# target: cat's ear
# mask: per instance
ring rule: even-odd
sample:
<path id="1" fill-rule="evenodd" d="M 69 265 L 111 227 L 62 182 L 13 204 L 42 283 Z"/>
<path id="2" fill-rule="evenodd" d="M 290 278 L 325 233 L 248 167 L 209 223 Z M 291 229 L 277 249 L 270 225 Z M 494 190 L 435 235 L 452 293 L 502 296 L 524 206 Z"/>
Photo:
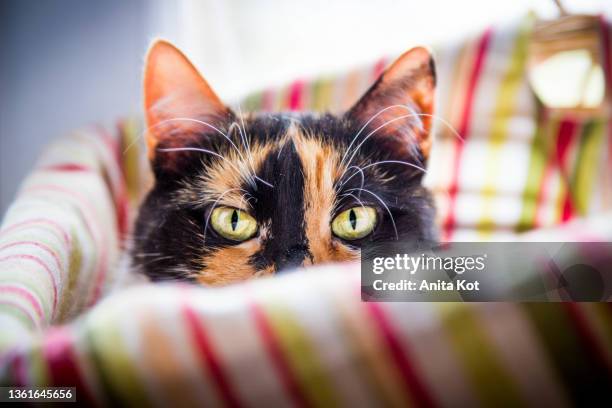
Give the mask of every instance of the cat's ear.
<path id="1" fill-rule="evenodd" d="M 201 122 L 214 124 L 232 114 L 230 110 L 224 105 L 206 81 L 183 53 L 167 41 L 157 39 L 150 48 L 146 58 L 144 77 L 144 101 L 147 126 L 147 142 L 150 158 L 154 159 L 157 146 L 162 145 L 166 147 L 178 147 L 184 145 L 197 134 L 211 130 Z"/>
<path id="2" fill-rule="evenodd" d="M 433 58 L 425 48 L 417 47 L 406 52 L 397 59 L 391 66 L 386 69 L 378 80 L 354 106 L 347 112 L 347 116 L 361 126 L 367 125 L 369 129 L 373 132 L 372 137 L 382 148 L 389 147 L 399 154 L 414 154 L 416 148 L 423 161 L 429 156 L 431 144 L 431 130 L 436 78 Z"/>

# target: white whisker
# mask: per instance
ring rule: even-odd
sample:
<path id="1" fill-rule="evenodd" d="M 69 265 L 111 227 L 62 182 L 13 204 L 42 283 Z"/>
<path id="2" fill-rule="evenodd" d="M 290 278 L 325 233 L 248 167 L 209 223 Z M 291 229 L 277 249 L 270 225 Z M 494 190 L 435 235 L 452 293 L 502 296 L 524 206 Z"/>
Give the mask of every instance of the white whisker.
<path id="1" fill-rule="evenodd" d="M 415 113 L 414 109 L 412 109 L 405 105 L 396 104 L 398 105 L 392 105 L 382 109 L 375 114 L 364 124 L 353 138 L 348 146 L 346 151 L 341 160 L 341 163 L 344 163 L 344 160 L 347 154 L 349 153 L 352 146 L 359 136 L 371 122 L 381 114 L 390 109 L 401 107 L 401 108 L 408 109 L 413 113 Z"/>
<path id="2" fill-rule="evenodd" d="M 400 164 L 415 168 L 416 169 L 421 171 L 426 174 L 429 173 L 425 169 L 417 165 L 407 162 L 403 161 L 389 160 L 384 160 L 386 161 L 381 161 L 373 163 L 372 163 L 361 168 L 362 172 L 368 168 L 375 166 L 375 165 L 391 163 L 392 164 Z M 341 187 L 347 183 L 356 173 L 353 173 L 353 174 L 341 183 L 340 186 Z M 363 175 L 362 177 L 362 188 L 363 186 Z"/>
<path id="3" fill-rule="evenodd" d="M 274 185 L 270 183 L 256 175 L 254 177 L 261 182 L 271 188 L 274 188 Z"/>
<path id="4" fill-rule="evenodd" d="M 245 137 L 246 147 L 249 151 L 250 149 L 250 141 L 247 139 L 246 134 L 246 129 L 243 116 L 240 105 L 238 105 L 238 108 L 240 120 L 242 125 L 243 133 Z"/>
<path id="5" fill-rule="evenodd" d="M 249 138 L 247 137 L 245 124 L 240 105 L 238 105 L 239 115 L 242 126 L 242 131 L 240 131 L 240 123 L 238 126 L 240 132 L 243 139 L 243 144 L 245 147 L 249 160 L 251 168 L 254 178 L 260 181 L 271 188 L 275 187 L 270 183 L 256 175 L 256 172 L 254 166 L 254 162 L 253 157 L 251 151 L 251 147 Z"/>
<path id="6" fill-rule="evenodd" d="M 385 161 L 381 161 L 370 164 L 363 167 L 364 170 L 370 167 L 381 164 L 385 164 L 389 163 L 396 164 L 401 164 L 409 166 L 421 171 L 427 175 L 428 171 L 422 167 L 419 166 L 409 162 L 392 160 L 383 160 Z"/>
<path id="7" fill-rule="evenodd" d="M 236 151 L 243 161 L 244 159 L 241 152 L 235 144 L 227 134 L 223 132 L 219 129 L 211 124 L 203 121 L 191 118 L 180 117 L 178 118 L 172 118 L 164 120 L 149 128 L 147 132 L 153 129 L 170 122 L 183 121 L 192 122 L 206 126 L 214 130 L 226 139 L 232 146 Z"/>
<path id="8" fill-rule="evenodd" d="M 250 150 L 250 144 L 248 140 L 247 141 L 246 129 L 244 125 L 244 122 L 240 106 L 238 106 L 239 114 L 240 121 L 241 123 L 235 122 L 233 123 L 237 125 L 239 131 L 242 143 L 246 151 L 249 158 L 250 164 L 253 171 L 254 173 L 253 160 Z"/>
<path id="9" fill-rule="evenodd" d="M 247 153 L 247 157 L 249 158 L 249 163 L 248 163 L 251 169 L 251 173 L 250 175 L 251 181 L 251 185 L 255 187 L 256 185 L 253 178 L 255 176 L 255 172 L 253 164 L 252 157 L 250 153 L 250 150 L 246 147 L 246 143 L 245 141 L 246 137 L 243 133 L 239 123 L 234 121 L 230 126 L 230 132 L 233 127 L 237 127 L 239 132 L 241 142 Z M 244 159 L 241 154 L 241 158 L 244 163 Z"/>
<path id="10" fill-rule="evenodd" d="M 255 197 L 251 196 L 246 198 L 246 201 L 245 198 L 248 195 L 250 195 L 250 193 L 246 192 L 241 195 L 240 205 L 243 206 L 244 202 L 249 208 L 253 208 L 250 202 L 250 200 L 255 199 Z"/>
<path id="11" fill-rule="evenodd" d="M 407 118 L 412 116 L 414 115 L 401 115 L 403 116 L 396 117 L 386 122 L 379 126 L 368 134 L 359 144 L 356 148 L 353 149 L 353 152 L 349 158 L 348 163 L 352 163 L 351 162 L 363 144 L 374 134 L 379 130 L 388 125 L 396 121 Z"/>
<path id="12" fill-rule="evenodd" d="M 167 152 L 188 151 L 192 151 L 205 153 L 210 154 L 221 159 L 225 161 L 240 174 L 242 174 L 241 170 L 230 160 L 223 156 L 213 151 L 207 149 L 199 148 L 183 147 L 185 148 L 158 148 L 157 151 L 162 152 Z"/>
<path id="13" fill-rule="evenodd" d="M 463 143 L 465 143 L 465 140 L 448 121 L 439 116 L 425 113 L 418 113 L 412 108 L 406 105 L 396 104 L 397 105 L 392 105 L 382 109 L 374 115 L 362 126 L 358 132 L 353 138 L 346 151 L 342 158 L 341 163 L 343 163 L 353 144 L 366 127 L 377 117 L 381 114 L 390 109 L 399 108 L 407 110 L 411 114 L 406 117 L 429 117 L 435 120 L 439 121 L 447 127 L 455 137 L 459 139 Z"/>
<path id="14" fill-rule="evenodd" d="M 459 139 L 462 143 L 465 143 L 465 140 L 450 123 L 441 117 L 437 115 L 428 114 L 424 113 L 416 113 L 413 115 L 421 117 L 429 117 L 435 120 L 439 121 L 447 127 L 455 137 Z"/>
<path id="15" fill-rule="evenodd" d="M 359 203 L 361 207 L 365 209 L 365 205 L 364 204 L 360 199 L 360 198 L 351 193 L 346 193 L 342 195 L 345 196 L 350 196 L 354 198 Z"/>
<path id="16" fill-rule="evenodd" d="M 342 179 L 346 173 L 346 172 L 352 168 L 354 168 L 358 170 L 361 176 L 361 188 L 365 187 L 364 186 L 365 180 L 365 176 L 362 168 L 358 166 L 354 165 L 352 165 L 346 170 L 345 170 L 340 178 L 341 181 Z M 359 173 L 355 172 L 354 172 L 349 178 L 340 183 L 339 187 L 341 187 L 345 185 L 351 178 L 357 174 Z"/>

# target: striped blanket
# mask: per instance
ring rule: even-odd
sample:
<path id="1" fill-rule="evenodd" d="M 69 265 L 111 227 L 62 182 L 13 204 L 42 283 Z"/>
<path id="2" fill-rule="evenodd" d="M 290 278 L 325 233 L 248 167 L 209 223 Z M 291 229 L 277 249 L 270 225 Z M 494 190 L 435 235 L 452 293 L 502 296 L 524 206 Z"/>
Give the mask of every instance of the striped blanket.
<path id="1" fill-rule="evenodd" d="M 136 122 L 124 121 L 112 132 L 99 127 L 83 129 L 52 143 L 25 182 L 0 227 L 0 384 L 77 386 L 77 401 L 99 405 L 248 406 L 448 406 L 549 404 L 555 406 L 603 401 L 612 385 L 612 307 L 608 304 L 536 304 L 366 303 L 359 300 L 359 265 L 335 265 L 219 289 L 173 284 L 127 286 L 118 266 L 137 204 L 147 185 L 147 164 L 140 145 L 141 130 Z M 441 229 L 448 240 L 610 240 L 612 233 L 612 123 L 609 116 L 585 117 L 549 111 L 535 102 L 525 76 L 528 24 L 486 31 L 477 37 L 437 51 L 440 93 L 436 137 L 426 182 L 436 195 Z M 386 58 L 368 67 L 337 76 L 297 81 L 287 86 L 254 94 L 242 103 L 242 109 L 281 110 L 341 110 L 350 105 L 383 69 Z M 608 91 L 612 83 L 611 30 L 601 23 Z"/>

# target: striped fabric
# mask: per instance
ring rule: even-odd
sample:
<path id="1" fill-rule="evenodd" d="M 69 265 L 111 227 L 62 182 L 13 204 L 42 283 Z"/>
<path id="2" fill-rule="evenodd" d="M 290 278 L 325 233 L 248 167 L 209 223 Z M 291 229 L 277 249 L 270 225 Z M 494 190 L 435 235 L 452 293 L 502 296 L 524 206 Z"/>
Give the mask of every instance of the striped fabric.
<path id="1" fill-rule="evenodd" d="M 358 264 L 328 266 L 216 290 L 177 284 L 127 286 L 118 264 L 138 201 L 147 184 L 146 160 L 140 146 L 142 130 L 133 122 L 122 122 L 114 134 L 96 127 L 79 131 L 52 144 L 24 183 L 0 228 L 0 384 L 76 386 L 78 402 L 107 406 L 401 406 L 552 405 L 593 404 L 608 398 L 612 379 L 612 307 L 607 303 L 547 304 L 361 303 Z M 546 110 L 534 102 L 525 79 L 526 41 L 530 24 L 521 27 L 489 30 L 476 38 L 437 52 L 440 87 L 436 138 L 426 181 L 437 195 L 440 225 L 446 239 L 611 240 L 612 227 L 612 123 L 608 117 L 581 117 Z M 284 88 L 257 93 L 243 102 L 243 108 L 267 110 L 302 109 L 342 111 L 379 75 L 389 58 L 384 58 L 373 66 L 336 77 L 297 81 Z M 612 84 L 611 31 L 602 23 L 608 87 Z"/>
<path id="2" fill-rule="evenodd" d="M 528 401 L 555 406 L 593 402 L 609 393 L 612 363 L 612 308 L 607 304 L 506 304 L 364 303 L 359 300 L 359 275 L 357 266 L 334 266 L 223 289 L 211 289 L 171 285 L 144 286 L 127 290 L 104 301 L 73 325 L 57 327 L 15 349 L 3 357 L 3 382 L 18 385 L 77 385 L 79 401 L 94 401 L 102 405 L 216 406 L 456 406 L 495 405 L 501 399 L 514 406 Z"/>
<path id="3" fill-rule="evenodd" d="M 140 176 L 146 160 L 130 148 L 122 155 L 125 146 L 138 137 L 136 123 L 122 121 L 117 134 L 112 134 L 100 127 L 92 127 L 76 132 L 53 143 L 44 153 L 36 168 L 23 182 L 18 196 L 5 215 L 0 233 L 0 326 L 4 329 L 0 338 L 0 346 L 22 338 L 24 331 L 38 330 L 52 324 L 68 321 L 99 301 L 117 279 L 117 264 L 139 192 L 145 176 Z"/>
<path id="4" fill-rule="evenodd" d="M 445 240 L 465 241 L 469 240 L 512 239 L 518 233 L 533 229 L 553 226 L 573 219 L 612 209 L 612 126 L 608 115 L 579 116 L 570 112 L 555 112 L 538 105 L 528 83 L 526 72 L 528 39 L 533 20 L 527 18 L 521 26 L 511 29 L 487 30 L 472 40 L 435 50 L 438 75 L 437 118 L 434 122 L 435 140 L 425 183 L 435 192 L 440 224 Z M 268 111 L 309 109 L 342 112 L 349 108 L 379 75 L 390 58 L 384 58 L 374 65 L 338 76 L 309 81 L 299 80 L 283 88 L 256 93 L 244 102 L 246 109 Z M 602 21 L 602 50 L 609 94 L 612 86 L 610 28 Z"/>

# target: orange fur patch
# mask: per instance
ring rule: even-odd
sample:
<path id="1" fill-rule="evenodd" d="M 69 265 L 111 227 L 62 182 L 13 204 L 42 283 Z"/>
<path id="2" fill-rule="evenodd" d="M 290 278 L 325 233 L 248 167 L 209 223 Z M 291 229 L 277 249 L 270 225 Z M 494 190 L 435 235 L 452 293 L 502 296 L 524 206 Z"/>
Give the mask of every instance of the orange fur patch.
<path id="1" fill-rule="evenodd" d="M 224 155 L 224 159 L 220 159 L 208 168 L 205 174 L 201 175 L 190 188 L 181 189 L 177 200 L 183 202 L 202 202 L 211 203 L 218 200 L 217 205 L 232 207 L 248 211 L 250 207 L 248 197 L 240 187 L 249 182 L 258 171 L 263 162 L 273 148 L 271 144 L 262 145 L 256 144 L 250 146 L 250 151 L 239 147 L 240 154 L 234 149 Z"/>
<path id="2" fill-rule="evenodd" d="M 341 176 L 346 167 L 340 165 L 341 158 L 337 149 L 332 146 L 323 144 L 320 139 L 300 134 L 298 130 L 293 129 L 291 136 L 301 160 L 305 178 L 304 182 L 305 230 L 313 260 L 304 263 L 313 264 L 355 260 L 359 258 L 359 252 L 345 245 L 333 237 L 330 224 L 332 213 L 336 199 L 334 184 Z"/>
<path id="3" fill-rule="evenodd" d="M 237 245 L 225 247 L 207 255 L 203 260 L 206 266 L 195 279 L 200 283 L 209 286 L 220 286 L 244 280 L 266 276 L 274 273 L 273 266 L 262 270 L 256 270 L 253 266 L 248 263 L 249 258 L 261 248 L 260 238 L 249 240 Z"/>

